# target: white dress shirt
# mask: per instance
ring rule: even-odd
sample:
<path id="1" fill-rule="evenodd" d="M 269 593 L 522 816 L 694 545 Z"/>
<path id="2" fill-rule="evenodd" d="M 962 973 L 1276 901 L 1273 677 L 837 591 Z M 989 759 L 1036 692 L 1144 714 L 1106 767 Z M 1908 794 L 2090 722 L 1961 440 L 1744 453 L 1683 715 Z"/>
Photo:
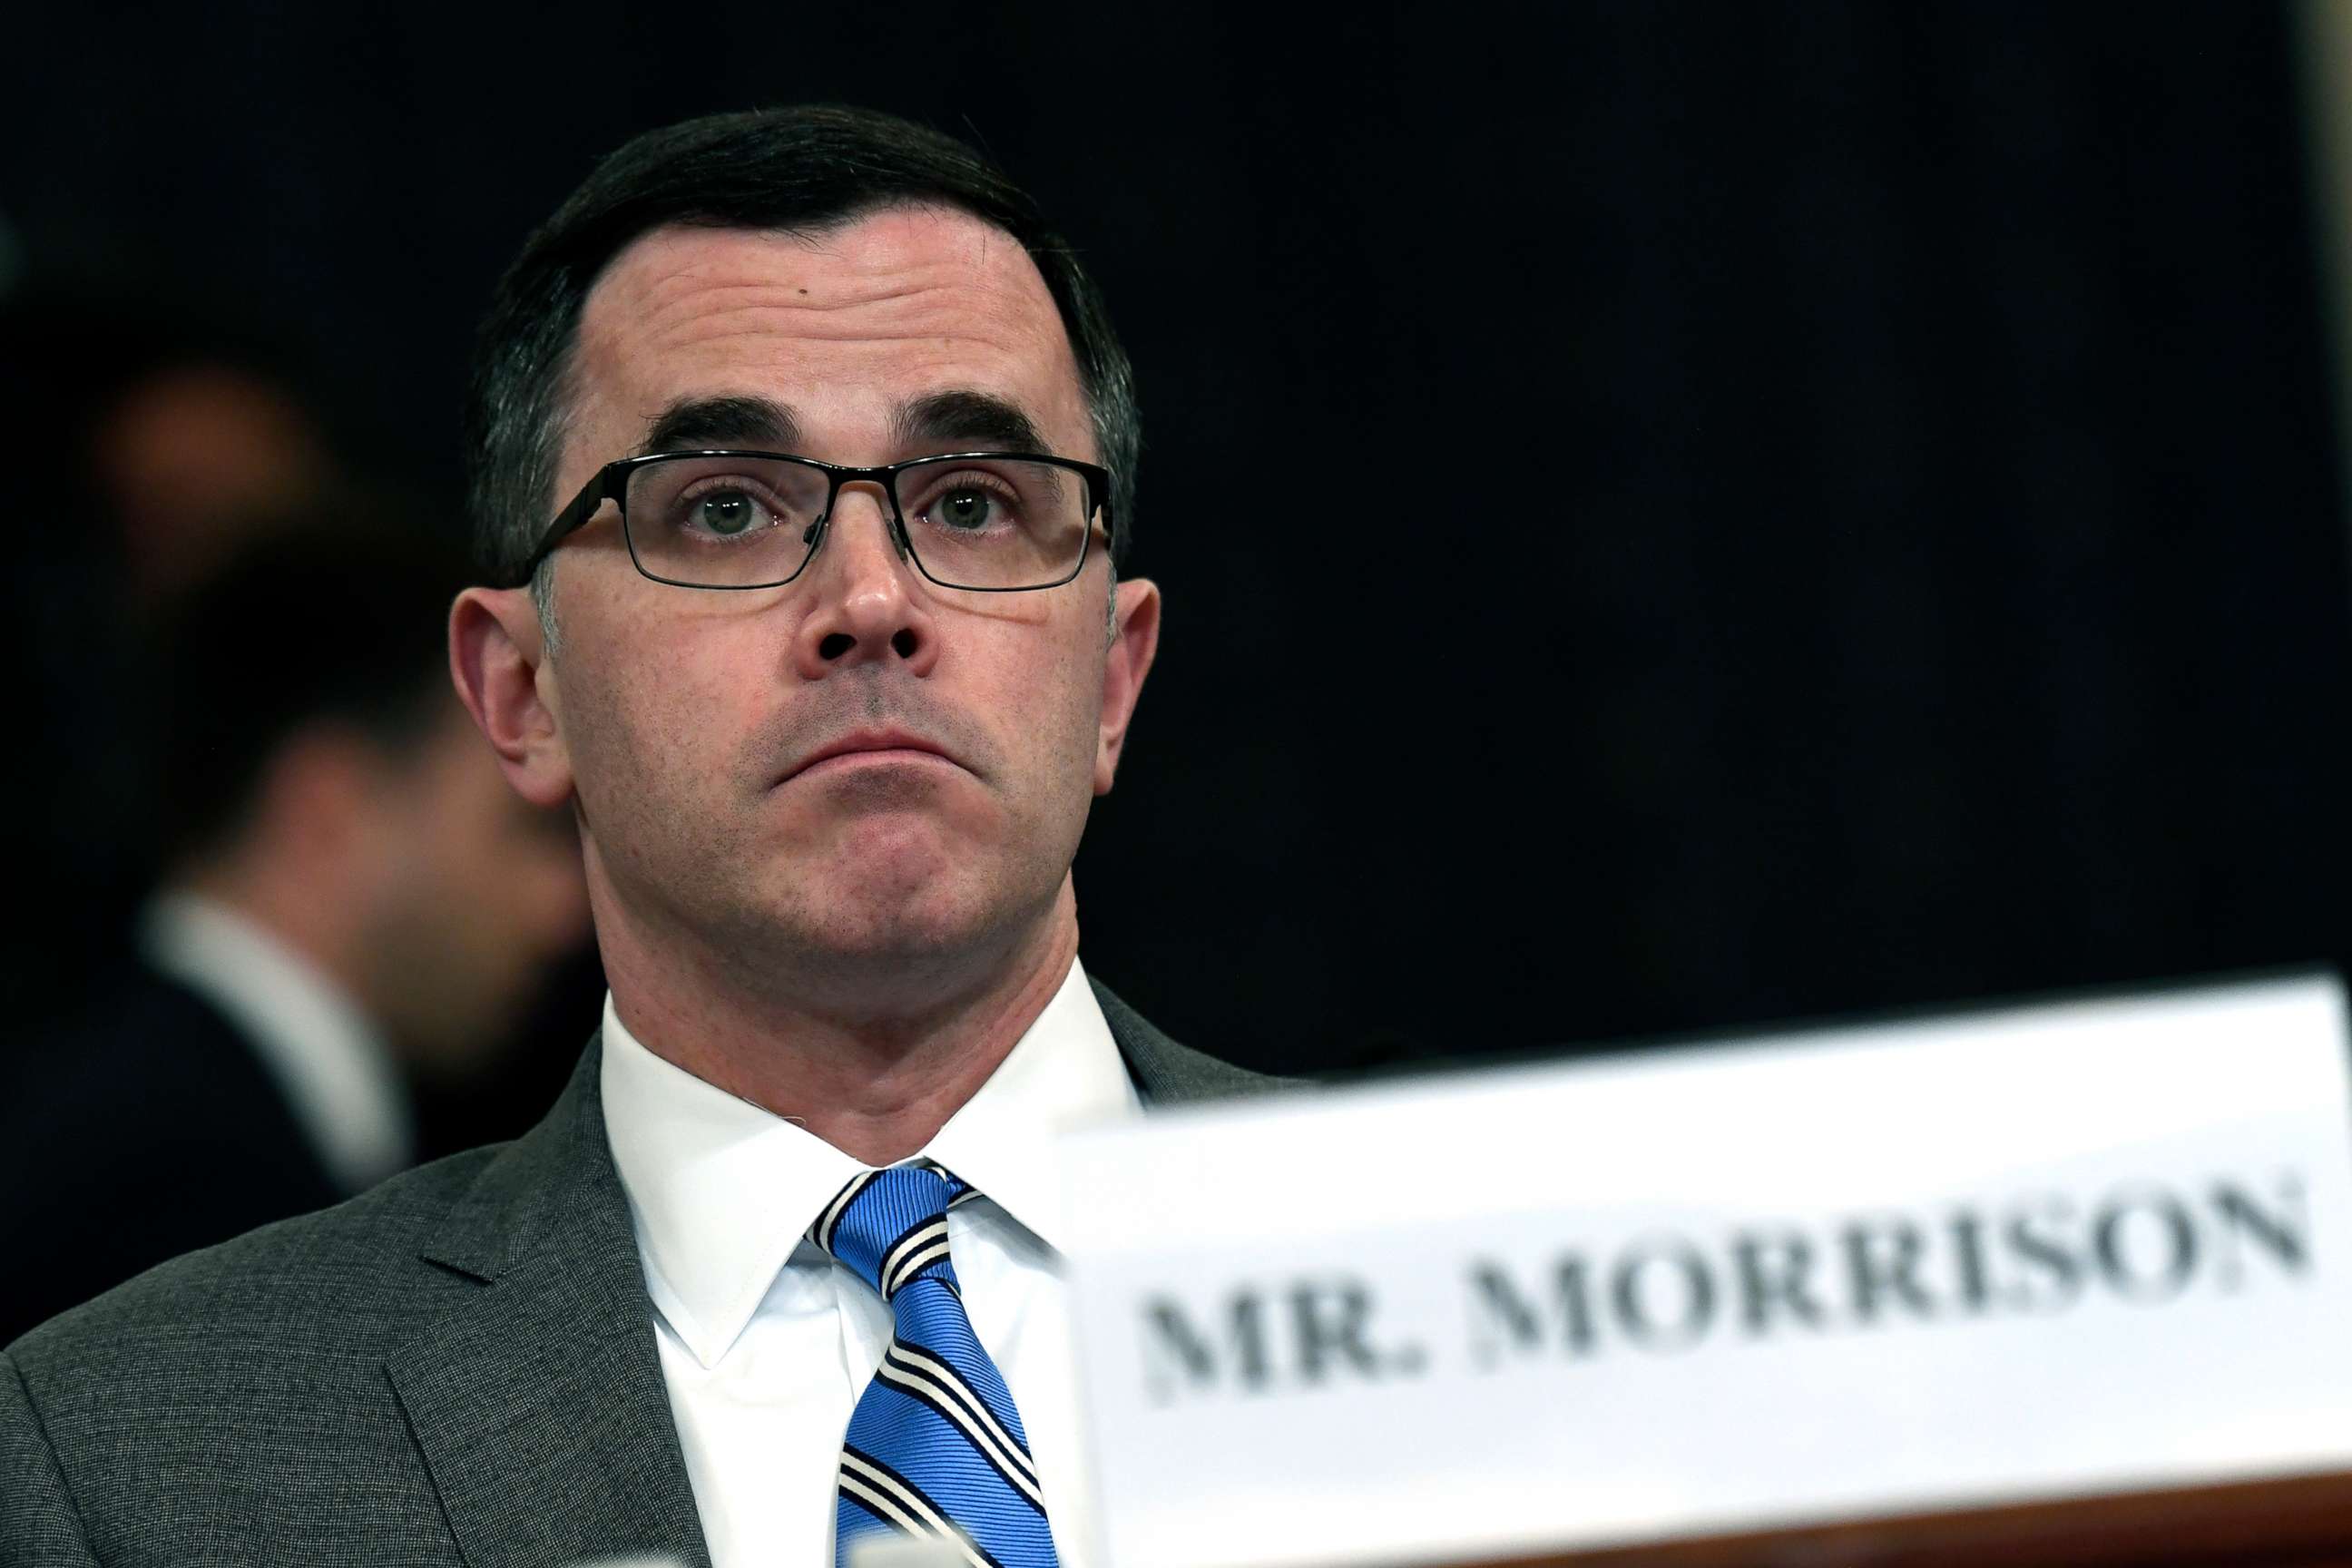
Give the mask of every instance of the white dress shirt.
<path id="1" fill-rule="evenodd" d="M 357 1194 L 410 1165 L 415 1135 L 408 1098 L 397 1064 L 381 1031 L 331 978 L 252 921 L 215 900 L 184 891 L 155 897 L 142 913 L 139 932 L 140 952 L 152 966 L 192 989 L 226 1016 L 249 1043 L 283 1095 L 331 1178 L 347 1194 Z"/>
<path id="2" fill-rule="evenodd" d="M 838 1459 L 850 1416 L 892 1337 L 891 1310 L 864 1281 L 804 1238 L 822 1208 L 864 1165 L 810 1133 L 656 1057 L 626 1031 L 607 994 L 601 1083 L 611 1148 L 629 1204 L 655 1314 L 659 1359 L 714 1568 L 831 1563 Z M 1092 1532 L 1077 1428 L 1066 1296 L 1053 1243 L 1064 1218 L 1051 1137 L 1063 1127 L 1139 1114 L 1140 1103 L 1084 973 L 1075 961 L 1061 988 L 993 1074 L 921 1152 L 985 1194 L 949 1212 L 950 1255 L 976 1333 L 1008 1384 L 1031 1443 L 1062 1563 L 1081 1568 Z"/>

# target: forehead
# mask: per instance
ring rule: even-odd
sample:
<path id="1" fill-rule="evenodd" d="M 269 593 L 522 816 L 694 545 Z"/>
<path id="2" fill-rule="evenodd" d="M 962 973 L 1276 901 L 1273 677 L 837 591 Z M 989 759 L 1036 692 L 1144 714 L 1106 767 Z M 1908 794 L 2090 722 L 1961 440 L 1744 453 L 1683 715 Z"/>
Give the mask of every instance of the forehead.
<path id="1" fill-rule="evenodd" d="M 593 287 L 583 307 L 573 373 L 575 439 L 566 467 L 604 461 L 638 439 L 664 409 L 685 398 L 761 396 L 787 405 L 814 440 L 852 446 L 871 440 L 897 406 L 940 390 L 991 393 L 1020 405 L 1059 447 L 1092 449 L 1076 366 L 1059 313 L 1033 260 L 1011 236 L 970 215 L 944 208 L 906 207 L 879 210 L 821 236 L 669 226 L 640 237 L 617 256 Z M 851 461 L 858 453 L 810 453 Z"/>

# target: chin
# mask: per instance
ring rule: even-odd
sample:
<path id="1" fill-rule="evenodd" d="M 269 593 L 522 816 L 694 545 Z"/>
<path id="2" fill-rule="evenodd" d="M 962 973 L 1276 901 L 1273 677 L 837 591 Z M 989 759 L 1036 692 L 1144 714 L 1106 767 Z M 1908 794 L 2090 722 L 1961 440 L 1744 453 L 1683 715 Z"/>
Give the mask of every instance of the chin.
<path id="1" fill-rule="evenodd" d="M 977 905 L 975 900 L 940 896 L 942 889 L 931 889 L 922 898 L 898 900 L 873 897 L 871 889 L 866 897 L 854 893 L 809 911 L 817 918 L 803 932 L 807 945 L 848 964 L 865 961 L 919 963 L 925 956 L 959 952 L 979 943 L 1005 924 L 1006 911 Z"/>
<path id="2" fill-rule="evenodd" d="M 967 854 L 960 862 L 939 859 L 886 867 L 869 862 L 794 878 L 786 903 L 773 910 L 781 942 L 849 971 L 866 963 L 919 970 L 928 962 L 949 962 L 1019 938 L 1042 910 L 1050 909 L 1058 877 L 1034 889 L 1030 879 L 990 858 Z"/>
<path id="3" fill-rule="evenodd" d="M 937 811 L 864 814 L 788 845 L 741 845 L 736 857 L 705 857 L 700 924 L 748 962 L 763 952 L 787 963 L 794 953 L 845 973 L 866 963 L 919 966 L 927 960 L 948 961 L 1013 940 L 1051 907 L 1066 868 L 1035 847 L 1011 844 L 988 823 L 959 823 Z"/>

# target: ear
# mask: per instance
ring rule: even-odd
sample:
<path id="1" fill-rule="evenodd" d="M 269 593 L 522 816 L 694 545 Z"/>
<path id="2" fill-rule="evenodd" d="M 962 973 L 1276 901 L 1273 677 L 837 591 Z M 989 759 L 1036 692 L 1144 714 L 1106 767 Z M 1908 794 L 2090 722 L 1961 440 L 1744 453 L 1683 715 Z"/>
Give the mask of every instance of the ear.
<path id="1" fill-rule="evenodd" d="M 528 803 L 544 808 L 562 805 L 572 796 L 573 779 L 561 730 L 554 672 L 545 655 L 538 613 L 526 588 L 497 590 L 476 587 L 461 592 L 449 613 L 450 672 L 460 700 L 492 748 L 510 786 Z"/>
<path id="2" fill-rule="evenodd" d="M 1112 636 L 1107 653 L 1093 789 L 1097 796 L 1109 793 L 1127 733 L 1142 686 L 1154 659 L 1160 628 L 1160 595 L 1156 584 L 1146 579 L 1129 579 L 1117 584 Z"/>

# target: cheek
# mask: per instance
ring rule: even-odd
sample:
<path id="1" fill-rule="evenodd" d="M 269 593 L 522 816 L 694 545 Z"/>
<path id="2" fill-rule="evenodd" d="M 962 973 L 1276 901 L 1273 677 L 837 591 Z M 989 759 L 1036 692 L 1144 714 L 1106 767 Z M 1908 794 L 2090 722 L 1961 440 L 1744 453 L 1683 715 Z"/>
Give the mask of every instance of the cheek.
<path id="1" fill-rule="evenodd" d="M 578 788 L 592 819 L 638 807 L 720 793 L 741 769 L 744 725 L 754 705 L 751 681 L 726 677 L 736 666 L 721 649 L 685 650 L 622 638 L 608 645 L 630 652 L 601 660 L 567 685 L 564 723 Z"/>
<path id="2" fill-rule="evenodd" d="M 1066 646 L 1061 658 L 1024 683 L 1003 710 L 1014 715 L 1015 736 L 1039 789 L 1048 794 L 1055 813 L 1067 812 L 1073 800 L 1090 801 L 1101 703 L 1102 672 L 1099 650 L 1091 645 L 1072 649 Z"/>

